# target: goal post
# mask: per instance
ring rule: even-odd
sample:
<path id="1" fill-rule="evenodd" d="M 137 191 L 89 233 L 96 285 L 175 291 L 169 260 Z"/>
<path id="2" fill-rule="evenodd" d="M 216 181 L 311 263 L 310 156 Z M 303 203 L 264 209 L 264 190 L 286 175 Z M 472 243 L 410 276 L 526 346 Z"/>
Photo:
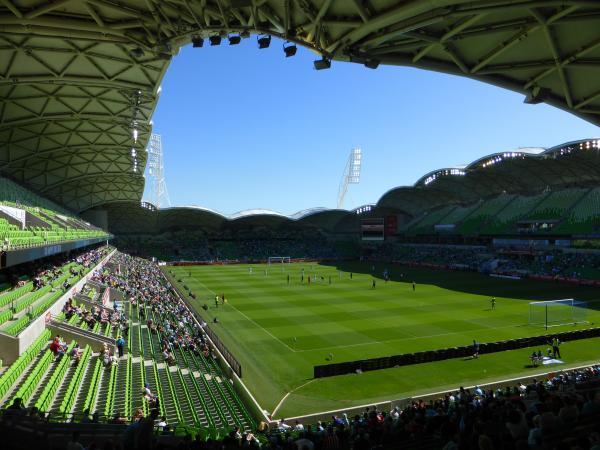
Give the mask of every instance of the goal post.
<path id="1" fill-rule="evenodd" d="M 268 257 L 268 264 L 270 265 L 276 263 L 290 263 L 291 259 L 289 256 L 272 256 Z"/>
<path id="2" fill-rule="evenodd" d="M 545 301 L 529 302 L 529 324 L 536 326 L 543 326 L 547 328 L 570 324 L 584 323 L 587 322 L 587 306 L 586 302 L 582 302 L 572 299 L 565 299 Z"/>

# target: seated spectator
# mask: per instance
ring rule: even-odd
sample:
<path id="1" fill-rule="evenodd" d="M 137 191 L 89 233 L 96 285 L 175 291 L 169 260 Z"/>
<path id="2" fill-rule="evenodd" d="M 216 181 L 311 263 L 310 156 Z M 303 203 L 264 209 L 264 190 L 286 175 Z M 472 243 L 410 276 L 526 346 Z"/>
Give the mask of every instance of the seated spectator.
<path id="1" fill-rule="evenodd" d="M 167 422 L 167 420 L 165 416 L 161 417 L 161 418 L 156 426 L 156 427 L 158 431 L 163 433 L 167 433 L 170 431 L 170 427 Z"/>
<path id="2" fill-rule="evenodd" d="M 82 351 L 79 344 L 77 343 L 72 349 L 70 353 L 71 358 L 72 358 L 76 365 L 79 362 L 82 354 Z"/>
<path id="3" fill-rule="evenodd" d="M 148 401 L 149 402 L 153 402 L 156 400 L 156 396 L 153 394 L 152 394 L 149 383 L 145 383 L 144 387 L 142 391 L 144 399 Z"/>

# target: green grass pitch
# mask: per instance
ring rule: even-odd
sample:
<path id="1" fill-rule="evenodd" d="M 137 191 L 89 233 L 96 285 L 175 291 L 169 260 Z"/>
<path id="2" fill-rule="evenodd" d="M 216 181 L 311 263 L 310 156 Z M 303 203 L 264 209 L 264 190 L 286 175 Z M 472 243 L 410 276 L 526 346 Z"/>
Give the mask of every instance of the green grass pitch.
<path id="1" fill-rule="evenodd" d="M 481 356 L 478 360 L 458 359 L 316 380 L 312 379 L 314 365 L 352 360 L 471 344 L 473 339 L 485 342 L 549 333 L 542 327 L 528 325 L 529 301 L 573 298 L 587 302 L 587 324 L 569 325 L 553 328 L 549 332 L 570 330 L 600 323 L 600 290 L 554 283 L 492 278 L 474 273 L 439 271 L 378 264 L 355 262 L 336 266 L 313 263 L 261 265 L 227 265 L 166 267 L 165 271 L 182 292 L 184 283 L 198 298 L 190 302 L 208 322 L 218 316 L 219 324 L 210 324 L 243 366 L 243 380 L 263 407 L 277 417 L 287 417 L 405 397 L 466 385 L 553 370 L 528 368 L 530 348 Z M 598 360 L 598 339 L 563 344 L 564 368 Z M 215 307 L 215 293 L 226 295 L 227 304 Z M 393 280 L 385 283 L 381 275 L 387 267 Z M 497 298 L 496 309 L 492 311 L 490 301 L 492 296 Z M 202 310 L 203 303 L 209 306 L 209 312 Z"/>

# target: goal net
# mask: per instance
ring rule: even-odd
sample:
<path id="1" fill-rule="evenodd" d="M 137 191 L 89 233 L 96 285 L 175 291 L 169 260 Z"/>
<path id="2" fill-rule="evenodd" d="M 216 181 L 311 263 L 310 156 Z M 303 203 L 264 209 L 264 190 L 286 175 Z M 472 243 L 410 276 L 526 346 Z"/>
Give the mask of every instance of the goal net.
<path id="1" fill-rule="evenodd" d="M 283 263 L 290 263 L 290 259 L 292 259 L 288 256 L 282 257 L 284 256 L 270 256 L 272 257 L 268 257 L 268 264 Z"/>
<path id="2" fill-rule="evenodd" d="M 569 324 L 583 323 L 587 321 L 587 303 L 571 299 L 563 299 L 559 300 L 529 302 L 529 325 L 542 326 L 546 328 Z"/>

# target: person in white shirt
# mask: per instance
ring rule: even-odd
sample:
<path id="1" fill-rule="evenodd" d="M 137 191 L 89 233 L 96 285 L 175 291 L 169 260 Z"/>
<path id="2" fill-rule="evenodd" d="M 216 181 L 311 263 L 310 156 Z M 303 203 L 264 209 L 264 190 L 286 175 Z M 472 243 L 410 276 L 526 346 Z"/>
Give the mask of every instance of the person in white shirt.
<path id="1" fill-rule="evenodd" d="M 157 429 L 162 432 L 168 430 L 168 424 L 166 419 L 167 418 L 163 416 L 160 420 L 157 425 Z"/>
<path id="2" fill-rule="evenodd" d="M 278 428 L 281 430 L 287 430 L 291 428 L 291 426 L 285 423 L 285 419 L 281 419 L 278 425 Z"/>
<path id="3" fill-rule="evenodd" d="M 302 431 L 304 430 L 304 426 L 297 420 L 295 422 L 294 430 L 298 431 Z"/>

